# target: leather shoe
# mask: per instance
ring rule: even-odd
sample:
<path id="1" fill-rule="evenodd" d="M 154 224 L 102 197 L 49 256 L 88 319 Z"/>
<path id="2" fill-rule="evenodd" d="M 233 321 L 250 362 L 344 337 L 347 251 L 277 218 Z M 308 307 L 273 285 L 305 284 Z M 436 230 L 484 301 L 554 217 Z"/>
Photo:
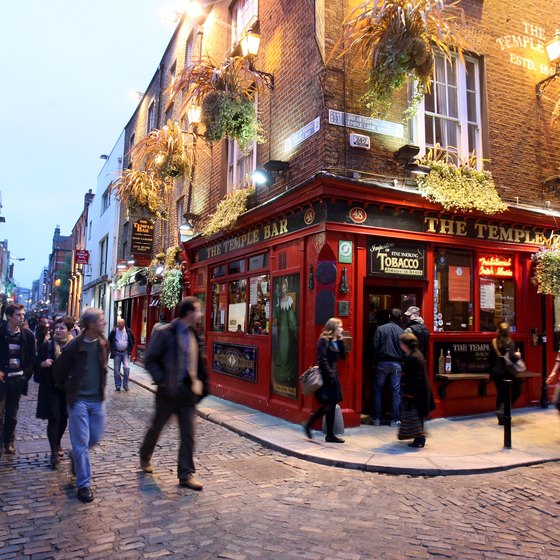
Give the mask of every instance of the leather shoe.
<path id="1" fill-rule="evenodd" d="M 326 436 L 325 439 L 326 442 L 333 443 L 344 443 L 345 441 L 345 440 L 336 436 Z"/>
<path id="2" fill-rule="evenodd" d="M 121 392 L 121 388 L 119 387 L 117 387 L 116 390 L 117 392 Z"/>
<path id="3" fill-rule="evenodd" d="M 15 453 L 15 447 L 13 443 L 9 443 L 11 444 L 6 445 L 5 449 L 5 453 L 8 455 L 14 455 Z"/>
<path id="4" fill-rule="evenodd" d="M 90 487 L 86 486 L 84 487 L 80 487 L 77 494 L 79 500 L 85 503 L 92 502 L 94 498 L 93 493 Z"/>
<path id="5" fill-rule="evenodd" d="M 153 473 L 153 467 L 149 459 L 144 459 L 140 458 L 140 466 L 143 472 L 148 473 Z"/>
<path id="6" fill-rule="evenodd" d="M 199 481 L 192 475 L 189 475 L 188 477 L 180 479 L 179 484 L 182 487 L 186 487 L 196 491 L 201 491 L 203 488 L 203 484 Z"/>
<path id="7" fill-rule="evenodd" d="M 420 439 L 415 439 L 413 442 L 408 444 L 409 447 L 416 448 L 424 448 L 425 444 L 425 438 L 418 438 Z"/>
<path id="8" fill-rule="evenodd" d="M 51 454 L 50 464 L 52 469 L 56 471 L 60 463 L 60 459 L 58 455 L 59 454 L 53 453 L 55 454 Z"/>
<path id="9" fill-rule="evenodd" d="M 308 439 L 313 439 L 313 436 L 310 428 L 308 424 L 307 423 L 303 423 L 302 426 L 305 434 Z"/>

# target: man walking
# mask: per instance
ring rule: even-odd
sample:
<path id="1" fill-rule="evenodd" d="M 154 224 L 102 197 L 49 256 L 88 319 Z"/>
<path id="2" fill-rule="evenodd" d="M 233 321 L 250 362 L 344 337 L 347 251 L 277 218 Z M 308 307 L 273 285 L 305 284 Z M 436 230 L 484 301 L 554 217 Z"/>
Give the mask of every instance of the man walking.
<path id="1" fill-rule="evenodd" d="M 408 321 L 404 330 L 406 332 L 413 334 L 417 337 L 419 344 L 419 349 L 426 360 L 427 356 L 430 333 L 424 323 L 424 321 L 420 315 L 420 309 L 415 306 L 410 306 L 404 314 L 405 319 Z"/>
<path id="2" fill-rule="evenodd" d="M 180 431 L 180 445 L 178 457 L 178 476 L 180 485 L 199 491 L 203 489 L 203 484 L 194 477 L 195 469 L 193 460 L 195 419 L 195 405 L 207 394 L 206 383 L 206 369 L 203 342 L 194 328 L 201 318 L 200 302 L 195 297 L 187 297 L 178 305 L 178 318 L 156 331 L 148 346 L 144 364 L 158 386 L 155 399 L 155 413 L 140 449 L 140 465 L 143 472 L 152 473 L 151 458 L 161 431 L 172 414 L 177 414 Z"/>
<path id="3" fill-rule="evenodd" d="M 114 368 L 114 378 L 116 391 L 121 391 L 121 364 L 123 369 L 122 386 L 126 392 L 129 390 L 130 358 L 134 344 L 134 336 L 131 330 L 126 326 L 123 318 L 118 318 L 116 327 L 109 333 L 108 339 L 110 347 L 110 356 L 113 360 Z"/>
<path id="4" fill-rule="evenodd" d="M 3 444 L 6 454 L 13 455 L 15 451 L 15 431 L 17 423 L 17 417 L 21 395 L 27 393 L 27 383 L 32 376 L 36 352 L 35 345 L 35 339 L 32 332 L 23 326 L 25 315 L 23 305 L 11 303 L 7 305 L 5 311 L 7 319 L 6 323 L 0 326 L 0 444 Z M 0 446 L 0 457 L 3 452 Z"/>
<path id="5" fill-rule="evenodd" d="M 374 335 L 373 348 L 373 358 L 375 363 L 374 386 L 374 412 L 373 425 L 380 425 L 383 391 L 386 381 L 390 380 L 392 396 L 392 415 L 391 426 L 400 426 L 400 405 L 401 401 L 400 390 L 400 382 L 403 356 L 400 344 L 399 337 L 404 332 L 399 324 L 403 315 L 400 309 L 394 308 L 391 313 L 389 322 L 378 327 Z"/>
<path id="6" fill-rule="evenodd" d="M 78 498 L 84 502 L 90 502 L 94 499 L 91 487 L 91 476 L 89 454 L 89 449 L 99 442 L 103 433 L 105 421 L 105 412 L 104 401 L 107 372 L 108 353 L 107 342 L 103 336 L 106 324 L 102 310 L 95 308 L 89 308 L 82 315 L 83 332 L 65 346 L 59 358 L 54 362 L 53 371 L 56 385 L 63 389 L 66 394 L 72 452 L 71 458 L 78 488 Z"/>

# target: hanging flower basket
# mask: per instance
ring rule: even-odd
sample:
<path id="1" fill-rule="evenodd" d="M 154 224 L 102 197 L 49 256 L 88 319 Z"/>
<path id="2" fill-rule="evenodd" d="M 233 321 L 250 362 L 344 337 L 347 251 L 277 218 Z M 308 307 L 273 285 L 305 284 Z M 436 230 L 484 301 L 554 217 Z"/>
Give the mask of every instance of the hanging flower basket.
<path id="1" fill-rule="evenodd" d="M 185 112 L 193 104 L 202 106 L 201 122 L 204 126 L 203 136 L 210 144 L 226 138 L 235 138 L 239 143 L 242 150 L 254 142 L 263 142 L 262 131 L 254 107 L 255 94 L 269 85 L 259 72 L 255 71 L 248 60 L 242 57 L 230 57 L 220 65 L 207 58 L 188 66 L 179 74 L 174 82 L 166 91 L 173 100 L 180 92 L 184 92 L 181 112 Z"/>
<path id="2" fill-rule="evenodd" d="M 464 13 L 455 0 L 394 0 L 376 1 L 368 0 L 357 7 L 344 21 L 343 37 L 339 42 L 345 45 L 342 55 L 357 50 L 365 64 L 370 66 L 370 74 L 367 81 L 368 89 L 363 100 L 374 116 L 386 114 L 392 103 L 394 94 L 410 79 L 416 82 L 416 89 L 406 116 L 412 116 L 425 92 L 429 90 L 434 70 L 435 53 L 440 52 L 449 60 L 455 51 L 461 59 L 466 46 Z"/>
<path id="3" fill-rule="evenodd" d="M 163 275 L 160 297 L 160 301 L 163 307 L 170 309 L 174 308 L 179 302 L 181 298 L 182 286 L 182 275 L 180 270 L 176 269 L 166 270 Z"/>
<path id="4" fill-rule="evenodd" d="M 248 188 L 235 190 L 229 193 L 218 205 L 216 210 L 202 230 L 202 235 L 208 237 L 220 232 L 226 231 L 234 227 L 240 215 L 244 213 L 247 209 L 247 202 L 250 196 L 255 193 L 255 188 L 252 187 Z"/>
<path id="5" fill-rule="evenodd" d="M 474 152 L 469 160 L 456 164 L 454 154 L 436 147 L 419 161 L 430 168 L 429 174 L 417 178 L 417 186 L 422 195 L 432 201 L 439 204 L 446 210 L 465 212 L 479 211 L 491 215 L 505 211 L 508 207 L 501 199 L 496 189 L 494 181 L 490 171 L 476 169 L 477 159 Z"/>
<path id="6" fill-rule="evenodd" d="M 560 249 L 543 247 L 536 253 L 532 257 L 534 268 L 534 274 L 531 280 L 537 287 L 537 292 L 543 294 L 548 294 L 556 296 L 560 296 Z"/>

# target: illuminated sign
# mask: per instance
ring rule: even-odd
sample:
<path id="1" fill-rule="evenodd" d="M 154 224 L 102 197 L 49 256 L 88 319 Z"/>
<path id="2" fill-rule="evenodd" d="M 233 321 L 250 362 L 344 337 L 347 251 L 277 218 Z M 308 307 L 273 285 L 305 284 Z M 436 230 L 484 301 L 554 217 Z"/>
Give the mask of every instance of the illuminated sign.
<path id="1" fill-rule="evenodd" d="M 88 264 L 89 262 L 89 250 L 77 249 L 75 251 L 75 264 Z"/>
<path id="2" fill-rule="evenodd" d="M 486 256 L 482 256 L 478 258 L 479 268 L 479 275 L 485 277 L 513 278 L 513 261 L 512 257 Z"/>

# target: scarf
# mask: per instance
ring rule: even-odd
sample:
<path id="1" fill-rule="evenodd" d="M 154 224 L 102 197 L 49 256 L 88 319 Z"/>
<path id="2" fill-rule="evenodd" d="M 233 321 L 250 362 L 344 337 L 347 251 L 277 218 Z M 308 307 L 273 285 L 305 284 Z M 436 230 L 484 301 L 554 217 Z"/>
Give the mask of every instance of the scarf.
<path id="1" fill-rule="evenodd" d="M 64 338 L 60 338 L 56 336 L 53 339 L 54 355 L 55 359 L 59 357 L 63 348 L 69 341 L 73 339 L 73 337 L 69 332 L 68 335 Z"/>

